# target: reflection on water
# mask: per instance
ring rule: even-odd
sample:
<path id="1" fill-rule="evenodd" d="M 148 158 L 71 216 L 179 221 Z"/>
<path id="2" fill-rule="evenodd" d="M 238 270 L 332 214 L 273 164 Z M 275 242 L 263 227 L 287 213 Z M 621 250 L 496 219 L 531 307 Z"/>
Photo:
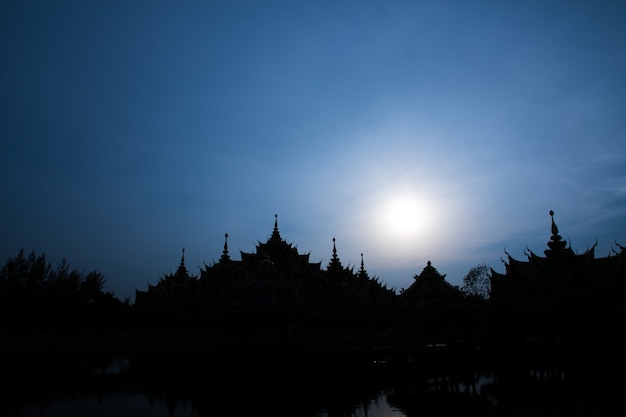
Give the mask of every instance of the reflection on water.
<path id="1" fill-rule="evenodd" d="M 112 355 L 101 362 L 100 366 L 95 366 L 92 373 L 95 375 L 114 375 L 126 373 L 130 367 L 130 356 L 126 355 Z"/>
<path id="2" fill-rule="evenodd" d="M 171 408 L 166 404 L 158 402 L 151 402 L 149 398 L 142 394 L 131 393 L 127 394 L 114 394 L 101 397 L 94 396 L 54 400 L 46 404 L 31 404 L 24 407 L 18 415 L 22 417 L 82 417 L 87 416 L 91 417 L 132 416 L 176 417 L 197 416 L 188 404 L 180 403 Z"/>
<path id="3" fill-rule="evenodd" d="M 217 416 L 221 414 L 201 414 L 195 409 L 190 401 L 180 401 L 173 405 L 162 401 L 153 401 L 143 394 L 116 394 L 98 398 L 94 397 L 69 399 L 52 402 L 43 406 L 32 404 L 25 406 L 18 415 L 22 417 L 38 417 L 42 416 L 53 417 L 81 417 L 138 416 L 147 415 L 157 417 L 180 417 Z M 383 392 L 377 398 L 359 408 L 355 409 L 350 415 L 356 417 L 402 417 L 407 416 L 402 411 L 389 405 Z M 318 413 L 310 415 L 317 417 L 328 417 L 332 415 L 326 410 L 322 410 Z M 264 412 L 273 413 L 275 406 L 265 409 L 257 408 L 258 413 Z M 232 403 L 233 411 L 223 415 L 237 415 L 236 405 Z M 291 414 L 295 416 L 300 415 L 298 409 L 293 409 Z"/>
<path id="4" fill-rule="evenodd" d="M 205 360 L 199 356 L 170 357 L 114 355 L 107 357 L 75 357 L 5 362 L 4 368 L 14 383 L 4 391 L 0 415 L 25 417 L 78 416 L 135 416 L 142 415 L 175 417 L 196 416 L 248 416 L 268 413 L 276 416 L 305 417 L 374 417 L 532 415 L 581 415 L 598 414 L 615 406 L 623 388 L 610 380 L 596 379 L 586 386 L 567 369 L 513 366 L 490 373 L 482 369 L 450 369 L 445 373 L 423 372 L 407 364 L 393 364 L 382 362 L 343 364 L 295 361 L 278 363 L 276 357 L 254 362 L 238 361 L 236 366 L 216 360 Z"/>

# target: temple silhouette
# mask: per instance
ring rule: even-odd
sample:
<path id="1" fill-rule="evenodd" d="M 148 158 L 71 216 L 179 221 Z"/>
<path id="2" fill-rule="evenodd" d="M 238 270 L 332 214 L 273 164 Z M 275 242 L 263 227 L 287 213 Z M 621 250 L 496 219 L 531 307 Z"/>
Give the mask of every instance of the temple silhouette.
<path id="1" fill-rule="evenodd" d="M 549 393 L 579 392 L 579 386 L 602 390 L 612 386 L 607 381 L 620 381 L 626 369 L 624 331 L 626 324 L 626 266 L 624 246 L 618 245 L 605 257 L 596 257 L 596 244 L 579 255 L 562 239 L 551 210 L 551 228 L 546 250 L 541 255 L 525 249 L 526 259 L 515 259 L 505 250 L 503 273 L 489 267 L 485 276 L 491 288 L 485 299 L 450 284 L 429 260 L 407 288 L 396 291 L 368 274 L 362 253 L 359 268 L 342 265 L 334 237 L 329 264 L 316 263 L 281 236 L 276 215 L 273 230 L 266 242 L 257 242 L 254 252 L 240 251 L 238 260 L 230 257 L 227 233 L 220 259 L 192 274 L 186 266 L 184 248 L 176 272 L 162 275 L 155 284 L 137 292 L 134 304 L 120 302 L 100 288 L 103 276 L 96 274 L 82 278 L 64 266 L 53 271 L 42 256 L 20 254 L 0 271 L 0 347 L 3 354 L 3 368 L 14 388 L 6 398 L 21 398 L 15 394 L 37 382 L 39 391 L 84 375 L 93 386 L 102 387 L 105 365 L 117 358 L 125 358 L 125 372 L 111 376 L 110 381 L 119 381 L 126 393 L 130 382 L 165 381 L 174 392 L 188 394 L 212 380 L 217 388 L 248 378 L 275 391 L 275 382 L 336 380 L 339 376 L 348 381 L 400 381 L 407 390 L 393 389 L 389 403 L 422 411 L 425 403 L 438 410 L 444 405 L 455 404 L 462 415 L 473 405 L 480 410 L 492 410 L 490 398 L 496 397 L 506 412 L 507 403 L 516 398 L 536 398 Z M 492 380 L 481 387 L 480 376 L 488 376 Z M 164 392 L 160 383 L 150 384 L 158 393 Z M 69 283 L 77 284 L 64 293 L 59 289 Z M 199 390 L 199 398 L 206 400 L 206 390 Z M 237 391 L 236 401 L 246 397 Z"/>
<path id="2" fill-rule="evenodd" d="M 376 278 L 370 278 L 365 268 L 362 255 L 360 270 L 343 266 L 338 255 L 334 237 L 331 260 L 325 269 L 317 262 L 310 262 L 309 253 L 301 254 L 295 246 L 282 238 L 278 228 L 278 219 L 276 214 L 273 232 L 265 243 L 258 242 L 254 253 L 240 251 L 241 260 L 232 260 L 228 250 L 228 234 L 225 235 L 224 249 L 218 262 L 203 267 L 197 275 L 190 275 L 184 263 L 184 250 L 176 273 L 163 275 L 155 286 L 150 284 L 147 291 L 136 290 L 135 306 L 139 312 L 163 325 L 185 326 L 192 323 L 218 330 L 236 330 L 241 329 L 270 333 L 291 332 L 297 329 L 324 327 L 339 329 L 383 326 L 385 322 L 390 320 L 389 312 L 395 301 L 395 292 Z"/>
<path id="3" fill-rule="evenodd" d="M 491 329 L 492 335 L 499 335 L 500 339 L 515 341 L 533 345 L 552 346 L 583 354 L 588 357 L 591 352 L 596 352 L 600 356 L 615 358 L 610 353 L 618 354 L 626 346 L 621 335 L 626 323 L 626 264 L 624 247 L 617 243 L 617 248 L 604 257 L 596 257 L 595 250 L 597 242 L 583 253 L 578 255 L 562 238 L 554 219 L 554 213 L 551 209 L 551 236 L 542 257 L 528 249 L 524 250 L 527 260 L 517 260 L 505 251 L 507 258 L 502 260 L 506 271 L 501 274 L 491 268 L 491 287 L 490 308 L 492 320 L 496 325 Z"/>
<path id="4" fill-rule="evenodd" d="M 613 343 L 625 321 L 626 269 L 624 247 L 620 245 L 605 257 L 595 257 L 595 245 L 579 255 L 561 238 L 552 212 L 551 235 L 543 257 L 526 249 L 527 260 L 516 260 L 505 251 L 504 274 L 490 267 L 490 294 L 486 300 L 476 300 L 466 296 L 461 289 L 450 284 L 429 261 L 410 286 L 397 292 L 367 273 L 362 253 L 360 268 L 342 266 L 333 237 L 332 256 L 325 268 L 318 262 L 311 262 L 308 253 L 299 253 L 298 248 L 281 237 L 276 214 L 272 233 L 266 242 L 257 242 L 255 252 L 240 251 L 240 260 L 233 260 L 229 254 L 227 233 L 220 260 L 204 267 L 196 275 L 190 274 L 185 265 L 184 250 L 177 271 L 163 276 L 145 291 L 136 290 L 135 310 L 140 324 L 143 328 L 180 329 L 192 327 L 225 332 L 245 331 L 268 335 L 293 335 L 303 331 L 346 332 L 391 332 L 418 335 L 427 343 L 451 344 L 461 341 L 481 344 L 509 342 L 514 344 L 540 342 L 571 346 L 584 343 L 604 344 Z"/>

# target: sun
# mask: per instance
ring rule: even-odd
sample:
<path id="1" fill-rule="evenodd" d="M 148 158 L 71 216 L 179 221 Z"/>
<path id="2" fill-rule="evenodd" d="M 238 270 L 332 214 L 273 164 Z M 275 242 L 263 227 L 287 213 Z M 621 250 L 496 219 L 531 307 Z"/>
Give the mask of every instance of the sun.
<path id="1" fill-rule="evenodd" d="M 431 213 L 426 203 L 415 196 L 407 193 L 388 197 L 384 203 L 381 211 L 382 219 L 382 227 L 391 235 L 401 238 L 407 238 L 414 237 L 423 233 L 428 228 L 428 224 Z"/>
<path id="2" fill-rule="evenodd" d="M 418 258 L 432 256 L 432 252 L 441 247 L 442 237 L 446 235 L 446 230 L 442 230 L 442 221 L 445 217 L 446 206 L 441 196 L 426 187 L 414 186 L 387 186 L 372 193 L 364 206 L 365 221 L 361 224 L 368 225 L 357 232 L 367 250 L 375 253 L 378 261 L 391 266 L 406 265 Z"/>

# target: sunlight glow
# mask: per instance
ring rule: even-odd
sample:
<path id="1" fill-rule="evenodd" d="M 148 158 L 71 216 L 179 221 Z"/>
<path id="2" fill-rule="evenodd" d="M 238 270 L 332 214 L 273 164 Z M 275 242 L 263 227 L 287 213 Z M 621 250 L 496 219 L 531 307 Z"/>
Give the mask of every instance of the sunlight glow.
<path id="1" fill-rule="evenodd" d="M 383 227 L 387 229 L 390 234 L 402 238 L 408 238 L 417 234 L 424 229 L 432 215 L 424 202 L 409 194 L 392 196 L 390 199 L 383 204 L 382 213 L 383 219 Z"/>
<path id="2" fill-rule="evenodd" d="M 440 240 L 441 224 L 439 202 L 424 190 L 420 190 L 414 187 L 407 186 L 403 187 L 395 187 L 377 195 L 373 202 L 369 216 L 371 227 L 369 240 L 376 243 L 378 254 L 389 262 L 397 263 L 401 260 L 405 262 L 412 262 L 424 253 L 435 249 Z"/>

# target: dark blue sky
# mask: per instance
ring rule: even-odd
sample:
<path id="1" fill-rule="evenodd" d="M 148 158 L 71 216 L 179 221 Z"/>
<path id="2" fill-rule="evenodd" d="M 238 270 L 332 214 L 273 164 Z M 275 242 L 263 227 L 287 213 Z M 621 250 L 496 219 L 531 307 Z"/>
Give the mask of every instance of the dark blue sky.
<path id="1" fill-rule="evenodd" d="M 0 3 L 0 164 L 2 187 L 0 259 L 4 261 L 22 249 L 45 254 L 54 265 L 65 257 L 73 269 L 103 272 L 107 288 L 123 299 L 177 267 L 184 247 L 190 273 L 219 259 L 227 232 L 233 259 L 270 236 L 277 213 L 281 235 L 314 261 L 328 265 L 334 236 L 342 263 L 359 267 L 363 252 L 367 273 L 398 289 L 408 287 L 429 261 L 456 286 L 471 267 L 483 262 L 503 272 L 503 249 L 522 260 L 525 247 L 541 255 L 550 236 L 550 209 L 554 210 L 562 236 L 580 253 L 598 241 L 597 256 L 606 256 L 616 242 L 626 246 L 626 5 L 620 1 L 221 1 L 8 1 Z"/>

